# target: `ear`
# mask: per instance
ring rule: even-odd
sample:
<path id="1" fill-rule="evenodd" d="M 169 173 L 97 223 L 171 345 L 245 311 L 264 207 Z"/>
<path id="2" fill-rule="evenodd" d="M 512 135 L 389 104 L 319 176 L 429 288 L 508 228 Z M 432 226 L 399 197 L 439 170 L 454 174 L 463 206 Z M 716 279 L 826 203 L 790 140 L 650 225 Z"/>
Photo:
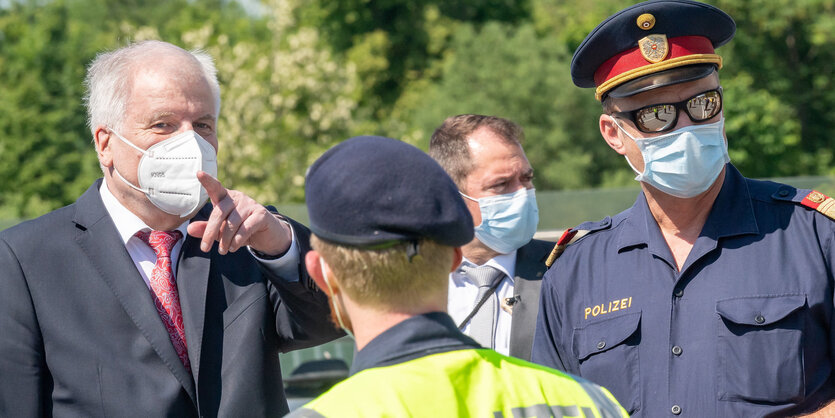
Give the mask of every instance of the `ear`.
<path id="1" fill-rule="evenodd" d="M 454 272 L 458 267 L 461 263 L 463 259 L 463 253 L 461 247 L 455 247 L 454 249 L 454 253 L 451 267 L 450 272 Z"/>
<path id="2" fill-rule="evenodd" d="M 601 114 L 599 121 L 599 128 L 602 136 L 608 145 L 619 154 L 624 155 L 626 154 L 626 148 L 623 140 L 621 136 L 620 128 L 616 124 L 613 116 L 606 114 Z"/>
<path id="3" fill-rule="evenodd" d="M 320 263 L 321 256 L 316 250 L 310 250 L 305 255 L 305 266 L 309 274 L 313 279 L 316 284 L 326 295 L 331 296 L 330 290 L 324 279 L 324 275 L 322 269 L 324 264 L 325 268 L 330 268 L 324 263 Z M 333 276 L 330 271 L 327 271 L 332 286 L 334 286 L 332 278 Z"/>
<path id="4" fill-rule="evenodd" d="M 113 167 L 113 159 L 112 150 L 110 146 L 110 140 L 112 137 L 112 132 L 103 125 L 98 125 L 94 131 L 94 140 L 99 161 L 101 166 L 106 167 Z"/>

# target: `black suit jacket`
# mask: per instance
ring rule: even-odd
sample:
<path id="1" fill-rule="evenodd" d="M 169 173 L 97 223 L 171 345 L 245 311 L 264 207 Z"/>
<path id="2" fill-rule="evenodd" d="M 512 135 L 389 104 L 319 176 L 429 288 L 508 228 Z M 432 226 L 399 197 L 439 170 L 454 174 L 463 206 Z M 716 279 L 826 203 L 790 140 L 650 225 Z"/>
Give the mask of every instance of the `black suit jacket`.
<path id="1" fill-rule="evenodd" d="M 300 282 L 287 282 L 257 262 L 246 249 L 225 255 L 218 254 L 216 244 L 209 253 L 200 252 L 197 238 L 186 237 L 179 260 L 177 279 L 192 373 L 188 373 L 178 358 L 152 302 L 150 292 L 133 263 L 99 197 L 100 179 L 71 205 L 0 233 L 0 416 L 28 417 L 39 416 L 135 416 L 140 417 L 236 416 L 280 416 L 287 412 L 277 352 L 317 345 L 341 334 L 329 323 L 329 310 L 325 295 L 312 288 L 303 266 L 299 268 Z M 302 255 L 308 250 L 309 232 L 300 224 L 293 224 Z M 206 218 L 212 209 L 208 204 L 195 219 Z"/>
<path id="2" fill-rule="evenodd" d="M 518 249 L 516 262 L 514 282 L 514 295 L 517 299 L 513 306 L 513 312 L 511 322 L 511 332 L 509 350 L 509 355 L 530 361 L 534 334 L 539 306 L 540 289 L 543 275 L 547 269 L 544 263 L 555 243 L 533 239 L 524 246 Z"/>

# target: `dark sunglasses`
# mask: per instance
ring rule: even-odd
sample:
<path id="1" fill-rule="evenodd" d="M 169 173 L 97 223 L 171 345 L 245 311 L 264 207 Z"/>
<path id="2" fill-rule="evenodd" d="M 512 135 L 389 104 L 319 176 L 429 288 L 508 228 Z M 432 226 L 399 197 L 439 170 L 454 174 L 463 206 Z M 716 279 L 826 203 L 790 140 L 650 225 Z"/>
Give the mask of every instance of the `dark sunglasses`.
<path id="1" fill-rule="evenodd" d="M 619 112 L 613 112 L 611 116 L 629 119 L 643 133 L 658 133 L 668 131 L 676 126 L 680 109 L 684 110 L 692 122 L 696 123 L 708 120 L 719 114 L 722 108 L 722 87 L 704 92 L 677 103 L 666 103 L 656 104 L 629 111 Z"/>

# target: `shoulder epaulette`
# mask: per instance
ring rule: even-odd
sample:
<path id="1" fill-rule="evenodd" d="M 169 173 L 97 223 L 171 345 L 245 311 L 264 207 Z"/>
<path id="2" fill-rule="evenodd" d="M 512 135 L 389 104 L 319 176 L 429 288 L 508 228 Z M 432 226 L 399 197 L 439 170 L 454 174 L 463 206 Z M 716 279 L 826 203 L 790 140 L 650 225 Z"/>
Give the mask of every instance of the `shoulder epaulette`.
<path id="1" fill-rule="evenodd" d="M 545 263 L 548 269 L 564 251 L 568 245 L 576 241 L 590 232 L 590 230 L 574 229 L 567 229 L 562 235 L 556 243 Z"/>
<path id="2" fill-rule="evenodd" d="M 817 211 L 835 221 L 835 199 L 834 199 L 814 190 L 807 194 L 800 203 L 804 206 L 808 207 Z"/>

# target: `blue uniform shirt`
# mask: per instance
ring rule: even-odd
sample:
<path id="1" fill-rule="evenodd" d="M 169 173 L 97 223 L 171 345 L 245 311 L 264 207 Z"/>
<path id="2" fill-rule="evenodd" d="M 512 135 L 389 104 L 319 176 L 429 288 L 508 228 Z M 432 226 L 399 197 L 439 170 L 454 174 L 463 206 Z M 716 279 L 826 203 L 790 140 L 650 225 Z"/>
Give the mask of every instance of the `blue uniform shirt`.
<path id="1" fill-rule="evenodd" d="M 642 193 L 633 207 L 612 218 L 578 227 L 593 231 L 568 247 L 544 277 L 532 361 L 582 376 L 607 388 L 633 416 L 658 417 L 678 415 L 698 417 L 759 416 L 807 411 L 835 397 L 833 362 L 833 275 L 835 256 L 835 221 L 798 204 L 808 192 L 777 183 L 746 179 L 728 163 L 724 183 L 703 228 L 680 273 Z"/>

